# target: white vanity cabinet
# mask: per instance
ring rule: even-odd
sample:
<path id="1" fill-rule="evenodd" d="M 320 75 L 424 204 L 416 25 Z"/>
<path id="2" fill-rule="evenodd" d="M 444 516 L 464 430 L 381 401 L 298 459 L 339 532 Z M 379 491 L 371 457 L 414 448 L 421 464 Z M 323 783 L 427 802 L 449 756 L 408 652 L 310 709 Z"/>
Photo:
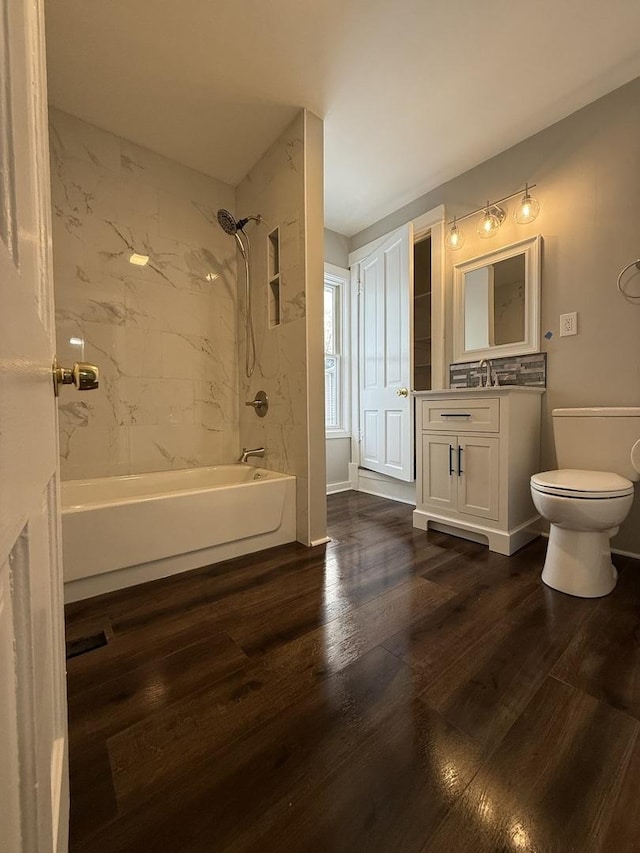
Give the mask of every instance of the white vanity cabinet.
<path id="1" fill-rule="evenodd" d="M 455 389 L 448 391 L 416 393 L 417 506 L 413 518 L 414 526 L 425 530 L 431 527 L 478 541 L 488 541 L 490 550 L 505 554 L 512 554 L 537 535 L 533 528 L 538 520 L 530 495 L 529 477 L 540 470 L 540 434 L 541 388 L 504 387 L 483 389 Z"/>

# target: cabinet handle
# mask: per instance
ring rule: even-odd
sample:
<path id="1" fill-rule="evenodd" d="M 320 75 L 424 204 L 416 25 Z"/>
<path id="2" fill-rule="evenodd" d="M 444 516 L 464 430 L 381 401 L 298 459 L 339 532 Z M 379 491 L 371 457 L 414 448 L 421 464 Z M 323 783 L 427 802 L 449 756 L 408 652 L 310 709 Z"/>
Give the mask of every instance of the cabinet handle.
<path id="1" fill-rule="evenodd" d="M 472 414 L 468 413 L 463 413 L 454 412 L 450 413 L 440 413 L 440 417 L 461 417 L 470 418 Z"/>
<path id="2" fill-rule="evenodd" d="M 452 445 L 449 445 L 449 474 L 451 477 L 454 473 L 453 464 L 453 451 L 454 449 Z"/>
<path id="3" fill-rule="evenodd" d="M 464 473 L 462 469 L 462 456 L 463 448 L 459 444 L 458 449 L 458 476 L 460 476 Z"/>

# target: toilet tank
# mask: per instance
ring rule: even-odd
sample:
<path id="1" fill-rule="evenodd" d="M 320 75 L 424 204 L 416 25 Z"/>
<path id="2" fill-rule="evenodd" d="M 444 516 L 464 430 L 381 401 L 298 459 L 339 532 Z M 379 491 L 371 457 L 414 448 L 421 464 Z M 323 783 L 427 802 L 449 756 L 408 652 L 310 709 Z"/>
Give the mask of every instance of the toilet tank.
<path id="1" fill-rule="evenodd" d="M 640 480 L 640 473 L 633 467 L 631 456 L 632 447 L 640 438 L 640 408 L 624 407 L 614 408 L 595 407 L 591 408 L 565 408 L 552 410 L 553 427 L 558 467 L 614 472 L 633 481 Z"/>

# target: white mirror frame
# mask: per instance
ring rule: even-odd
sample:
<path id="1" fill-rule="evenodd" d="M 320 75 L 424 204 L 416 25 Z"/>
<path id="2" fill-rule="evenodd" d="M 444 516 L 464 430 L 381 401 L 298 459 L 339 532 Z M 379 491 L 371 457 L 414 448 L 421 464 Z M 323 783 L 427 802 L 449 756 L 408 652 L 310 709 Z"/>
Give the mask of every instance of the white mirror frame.
<path id="1" fill-rule="evenodd" d="M 484 358 L 494 358 L 538 352 L 540 347 L 540 296 L 541 250 L 542 236 L 536 236 L 510 245 L 454 266 L 453 322 L 454 340 L 453 356 L 454 362 L 474 361 Z M 481 267 L 501 261 L 524 253 L 525 261 L 525 337 L 523 341 L 470 350 L 465 350 L 464 295 L 465 274 Z"/>

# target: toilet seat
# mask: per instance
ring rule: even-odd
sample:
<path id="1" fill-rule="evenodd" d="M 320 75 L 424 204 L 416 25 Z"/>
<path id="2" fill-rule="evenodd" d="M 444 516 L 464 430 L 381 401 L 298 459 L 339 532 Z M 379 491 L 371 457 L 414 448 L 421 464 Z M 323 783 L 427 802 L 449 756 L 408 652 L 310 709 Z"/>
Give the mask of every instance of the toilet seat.
<path id="1" fill-rule="evenodd" d="M 633 494 L 634 487 L 631 481 L 617 474 L 609 472 L 574 469 L 561 469 L 539 473 L 531 476 L 531 487 L 540 493 L 575 499 L 608 499 L 626 496 Z"/>

